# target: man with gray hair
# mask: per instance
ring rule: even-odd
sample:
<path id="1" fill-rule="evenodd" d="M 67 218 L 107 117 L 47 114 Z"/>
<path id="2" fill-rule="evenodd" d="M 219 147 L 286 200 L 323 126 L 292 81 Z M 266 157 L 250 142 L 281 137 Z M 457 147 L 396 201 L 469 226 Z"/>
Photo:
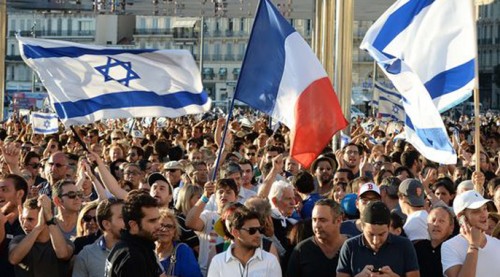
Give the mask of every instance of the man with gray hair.
<path id="1" fill-rule="evenodd" d="M 268 198 L 272 207 L 272 215 L 271 215 L 274 228 L 274 233 L 286 251 L 286 253 L 281 261 L 284 267 L 289 263 L 287 258 L 292 251 L 287 235 L 290 230 L 297 221 L 289 217 L 295 212 L 295 204 L 294 189 L 292 185 L 285 181 L 275 181 L 272 185 Z"/>

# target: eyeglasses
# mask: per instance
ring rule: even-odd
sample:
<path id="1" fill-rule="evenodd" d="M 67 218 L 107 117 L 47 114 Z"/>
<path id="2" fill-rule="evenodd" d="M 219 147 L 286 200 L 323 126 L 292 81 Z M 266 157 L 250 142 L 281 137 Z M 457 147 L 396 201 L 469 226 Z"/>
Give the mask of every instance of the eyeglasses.
<path id="1" fill-rule="evenodd" d="M 33 168 L 33 169 L 37 169 L 42 166 L 41 165 L 40 163 L 35 163 L 33 164 L 26 164 L 29 166 Z"/>
<path id="2" fill-rule="evenodd" d="M 250 235 L 254 235 L 257 231 L 261 234 L 263 234 L 264 230 L 264 228 L 262 227 L 250 227 L 248 228 L 240 228 L 240 230 L 242 230 L 247 231 Z"/>
<path id="3" fill-rule="evenodd" d="M 60 168 L 65 166 L 67 165 L 63 164 L 50 162 L 48 163 L 51 167 L 54 166 L 58 168 Z"/>
<path id="4" fill-rule="evenodd" d="M 83 221 L 88 223 L 89 222 L 93 220 L 95 221 L 93 222 L 97 222 L 97 220 L 96 216 L 88 215 L 89 214 L 85 215 L 82 218 Z"/>
<path id="5" fill-rule="evenodd" d="M 75 199 L 77 197 L 81 199 L 84 197 L 82 196 L 84 196 L 82 191 L 69 191 L 68 193 L 62 194 L 59 196 L 62 197 L 66 196 L 71 199 Z"/>
<path id="6" fill-rule="evenodd" d="M 257 154 L 254 152 L 250 152 L 245 154 L 248 156 L 254 156 Z"/>
<path id="7" fill-rule="evenodd" d="M 116 137 L 112 138 L 110 139 L 112 140 L 120 140 L 122 138 Z"/>
<path id="8" fill-rule="evenodd" d="M 127 175 L 135 175 L 133 176 L 138 175 L 141 174 L 137 171 L 125 171 L 124 174 Z"/>
<path id="9" fill-rule="evenodd" d="M 346 154 L 349 155 L 359 155 L 359 152 L 357 151 L 346 151 Z"/>
<path id="10" fill-rule="evenodd" d="M 173 230 L 175 227 L 175 225 L 171 224 L 161 224 L 160 228 L 162 231 Z"/>

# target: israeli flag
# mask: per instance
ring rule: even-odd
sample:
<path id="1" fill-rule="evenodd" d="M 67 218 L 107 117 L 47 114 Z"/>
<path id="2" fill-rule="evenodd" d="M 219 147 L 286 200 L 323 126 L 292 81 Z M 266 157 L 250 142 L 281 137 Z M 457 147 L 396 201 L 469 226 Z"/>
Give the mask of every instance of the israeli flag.
<path id="1" fill-rule="evenodd" d="M 39 76 L 48 91 L 54 109 L 64 125 L 86 124 L 102 119 L 140 117 L 176 117 L 188 114 L 202 113 L 210 110 L 211 100 L 203 89 L 199 70 L 191 54 L 185 50 L 114 49 L 62 41 L 18 37 L 21 54 L 24 60 Z"/>
<path id="2" fill-rule="evenodd" d="M 33 133 L 38 134 L 53 134 L 58 132 L 59 131 L 58 126 L 58 118 L 56 114 L 54 113 L 46 113 L 34 112 L 32 113 L 31 114 L 31 119 L 30 121 L 32 125 Z"/>
<path id="3" fill-rule="evenodd" d="M 474 85 L 476 48 L 475 43 L 472 2 L 460 0 L 399 0 L 392 5 L 374 24 L 369 30 L 361 44 L 360 48 L 368 51 L 401 94 L 406 115 L 406 132 L 407 140 L 428 159 L 444 164 L 456 164 L 456 154 L 450 142 L 439 112 L 447 109 L 470 97 Z"/>
<path id="4" fill-rule="evenodd" d="M 390 120 L 399 121 L 405 121 L 405 115 L 402 98 L 401 94 L 397 91 L 384 87 L 380 85 L 376 84 L 375 87 L 378 92 L 378 114 L 381 119 L 386 121 Z"/>

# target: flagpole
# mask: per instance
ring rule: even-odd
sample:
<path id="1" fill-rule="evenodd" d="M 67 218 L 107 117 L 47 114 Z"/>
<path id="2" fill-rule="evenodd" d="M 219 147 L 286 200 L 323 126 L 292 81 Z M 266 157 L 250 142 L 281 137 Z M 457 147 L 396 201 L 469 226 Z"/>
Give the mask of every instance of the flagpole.
<path id="1" fill-rule="evenodd" d="M 477 39 L 477 8 L 474 0 L 470 0 L 469 2 L 472 7 L 473 28 L 474 40 L 473 38 L 475 49 L 475 65 L 474 70 L 475 68 L 474 89 L 473 93 L 474 95 L 474 112 L 475 118 L 474 122 L 475 124 L 474 131 L 475 129 L 474 140 L 475 147 L 476 165 L 476 172 L 480 172 L 480 153 L 481 149 L 480 136 L 480 116 L 479 118 L 480 112 L 479 105 L 480 101 L 479 88 L 478 60 Z"/>
<path id="2" fill-rule="evenodd" d="M 375 96 L 375 89 L 376 91 L 375 85 L 377 73 L 377 63 L 374 59 L 373 64 L 372 82 L 373 89 L 372 92 L 372 114 L 375 118 L 376 116 L 375 106 L 373 104 L 373 100 Z M 379 100 L 380 99 L 376 100 L 379 101 Z"/>
<path id="3" fill-rule="evenodd" d="M 343 114 L 348 120 L 351 118 L 350 114 L 352 82 L 352 51 L 353 43 L 352 30 L 354 14 L 353 4 L 353 0 L 336 0 L 336 14 L 335 21 L 336 27 L 335 38 L 335 76 L 334 83 L 335 91 L 339 99 Z M 340 135 L 338 134 L 334 136 L 332 148 L 335 150 L 340 146 Z M 347 128 L 349 133 L 349 125 Z"/>
<path id="4" fill-rule="evenodd" d="M 7 21 L 6 0 L 0 0 L 0 29 L 0 48 L 2 52 L 0 55 L 0 120 L 3 121 L 4 117 L 4 101 L 6 84 L 5 83 L 5 67 L 6 45 L 6 39 Z"/>

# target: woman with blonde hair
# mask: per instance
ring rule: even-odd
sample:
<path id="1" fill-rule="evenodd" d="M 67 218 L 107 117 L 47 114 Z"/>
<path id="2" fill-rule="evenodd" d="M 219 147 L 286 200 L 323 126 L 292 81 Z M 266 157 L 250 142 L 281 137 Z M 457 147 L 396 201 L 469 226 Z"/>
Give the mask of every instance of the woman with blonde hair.
<path id="1" fill-rule="evenodd" d="M 177 200 L 175 203 L 176 215 L 181 231 L 180 240 L 190 246 L 194 250 L 196 255 L 198 254 L 199 250 L 199 238 L 193 230 L 186 227 L 185 220 L 186 216 L 191 209 L 195 204 L 201 196 L 203 192 L 203 188 L 196 185 L 188 184 L 179 189 L 178 192 Z"/>
<path id="2" fill-rule="evenodd" d="M 84 206 L 79 213 L 77 220 L 77 235 L 74 241 L 75 249 L 75 255 L 79 253 L 85 245 L 91 244 L 101 235 L 100 231 L 98 227 L 96 216 L 96 211 L 99 201 L 91 201 Z"/>
<path id="3" fill-rule="evenodd" d="M 168 209 L 160 209 L 160 222 L 161 226 L 156 243 L 156 253 L 164 269 L 167 276 L 188 277 L 200 277 L 202 276 L 200 268 L 192 250 L 187 244 L 179 242 L 180 232 L 180 227 L 178 223 L 174 212 Z"/>

